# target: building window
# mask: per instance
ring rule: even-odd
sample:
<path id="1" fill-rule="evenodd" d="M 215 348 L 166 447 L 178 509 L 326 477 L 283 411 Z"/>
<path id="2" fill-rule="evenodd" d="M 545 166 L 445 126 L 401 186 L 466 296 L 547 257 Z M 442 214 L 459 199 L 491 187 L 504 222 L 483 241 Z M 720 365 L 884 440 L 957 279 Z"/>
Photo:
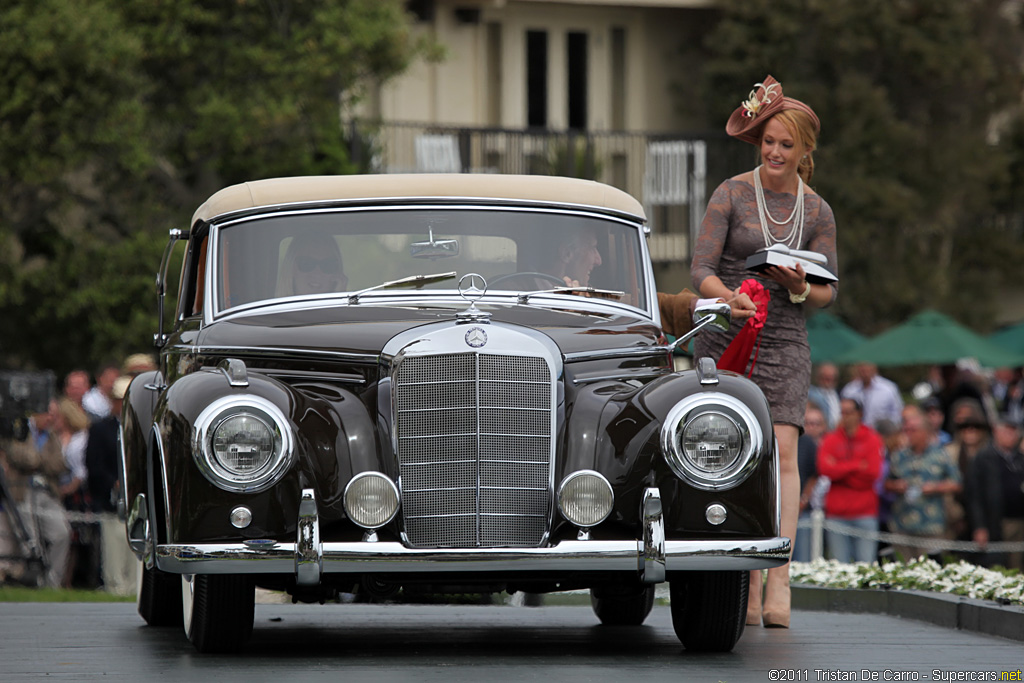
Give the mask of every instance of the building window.
<path id="1" fill-rule="evenodd" d="M 531 127 L 546 128 L 548 123 L 548 79 L 547 75 L 548 59 L 548 35 L 546 31 L 538 31 L 532 30 L 527 32 L 526 58 L 527 62 L 526 76 L 527 80 L 527 125 Z"/>
<path id="2" fill-rule="evenodd" d="M 486 55 L 487 92 L 486 109 L 487 123 L 492 126 L 500 126 L 502 122 L 502 27 L 500 23 L 491 22 L 487 24 L 486 29 L 487 34 Z"/>
<path id="3" fill-rule="evenodd" d="M 567 42 L 568 128 L 574 130 L 585 130 L 587 126 L 587 75 L 588 71 L 587 34 L 583 32 L 568 32 L 567 37 Z"/>
<path id="4" fill-rule="evenodd" d="M 626 30 L 621 27 L 614 27 L 611 31 L 611 71 L 610 76 L 611 80 L 610 87 L 611 109 L 611 129 L 620 131 L 626 129 Z"/>

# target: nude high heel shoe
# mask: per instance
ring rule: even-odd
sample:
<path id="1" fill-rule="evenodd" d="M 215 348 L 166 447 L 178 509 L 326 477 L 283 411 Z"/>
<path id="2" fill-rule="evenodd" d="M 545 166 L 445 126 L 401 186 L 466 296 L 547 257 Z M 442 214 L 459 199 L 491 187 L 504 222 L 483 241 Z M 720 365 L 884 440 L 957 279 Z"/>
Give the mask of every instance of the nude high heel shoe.
<path id="1" fill-rule="evenodd" d="M 762 619 L 762 572 L 759 570 L 752 570 L 750 574 L 746 620 L 745 623 L 752 626 L 760 624 Z"/>
<path id="2" fill-rule="evenodd" d="M 769 582 L 767 593 L 764 601 L 763 618 L 764 627 L 771 628 L 789 628 L 790 624 L 791 597 L 789 583 L 780 585 Z M 750 617 L 748 609 L 748 624 Z"/>

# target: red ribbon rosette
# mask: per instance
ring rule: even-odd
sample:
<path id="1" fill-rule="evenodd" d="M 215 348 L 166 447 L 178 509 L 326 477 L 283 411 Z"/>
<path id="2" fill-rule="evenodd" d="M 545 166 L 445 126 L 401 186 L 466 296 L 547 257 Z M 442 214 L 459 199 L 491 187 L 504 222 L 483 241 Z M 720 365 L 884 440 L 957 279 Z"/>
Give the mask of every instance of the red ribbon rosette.
<path id="1" fill-rule="evenodd" d="M 756 313 L 748 319 L 743 327 L 723 353 L 717 364 L 718 369 L 729 370 L 751 377 L 756 361 L 759 350 L 761 334 L 767 318 L 768 303 L 771 297 L 769 291 L 756 280 L 747 278 L 740 286 L 740 293 L 746 293 L 757 307 Z M 750 372 L 746 372 L 748 361 L 750 365 Z"/>

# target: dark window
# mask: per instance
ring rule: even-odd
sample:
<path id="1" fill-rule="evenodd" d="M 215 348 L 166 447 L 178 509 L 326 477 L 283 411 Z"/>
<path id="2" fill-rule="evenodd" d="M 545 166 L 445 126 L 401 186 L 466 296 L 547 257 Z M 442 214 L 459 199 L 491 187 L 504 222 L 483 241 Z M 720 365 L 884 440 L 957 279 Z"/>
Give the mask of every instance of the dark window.
<path id="1" fill-rule="evenodd" d="M 527 31 L 527 126 L 545 128 L 548 122 L 548 100 L 547 96 L 548 82 L 547 74 L 548 60 L 548 35 L 546 31 Z"/>
<path id="2" fill-rule="evenodd" d="M 587 34 L 582 32 L 569 32 L 567 36 L 567 53 L 568 113 L 568 125 L 569 129 L 583 130 L 587 129 Z"/>
<path id="3" fill-rule="evenodd" d="M 434 20 L 434 0 L 407 0 L 405 4 L 406 11 L 414 15 L 417 21 L 422 22 L 429 22 Z"/>

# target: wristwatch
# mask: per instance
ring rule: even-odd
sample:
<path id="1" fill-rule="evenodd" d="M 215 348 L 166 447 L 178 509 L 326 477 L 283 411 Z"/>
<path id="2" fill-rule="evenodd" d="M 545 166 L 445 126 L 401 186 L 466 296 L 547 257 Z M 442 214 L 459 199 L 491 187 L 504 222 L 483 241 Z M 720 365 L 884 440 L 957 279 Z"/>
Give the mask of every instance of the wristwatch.
<path id="1" fill-rule="evenodd" d="M 811 286 L 809 282 L 805 281 L 805 288 L 803 292 L 799 294 L 789 293 L 789 298 L 792 303 L 796 304 L 800 304 L 804 302 L 808 297 L 811 291 Z"/>

